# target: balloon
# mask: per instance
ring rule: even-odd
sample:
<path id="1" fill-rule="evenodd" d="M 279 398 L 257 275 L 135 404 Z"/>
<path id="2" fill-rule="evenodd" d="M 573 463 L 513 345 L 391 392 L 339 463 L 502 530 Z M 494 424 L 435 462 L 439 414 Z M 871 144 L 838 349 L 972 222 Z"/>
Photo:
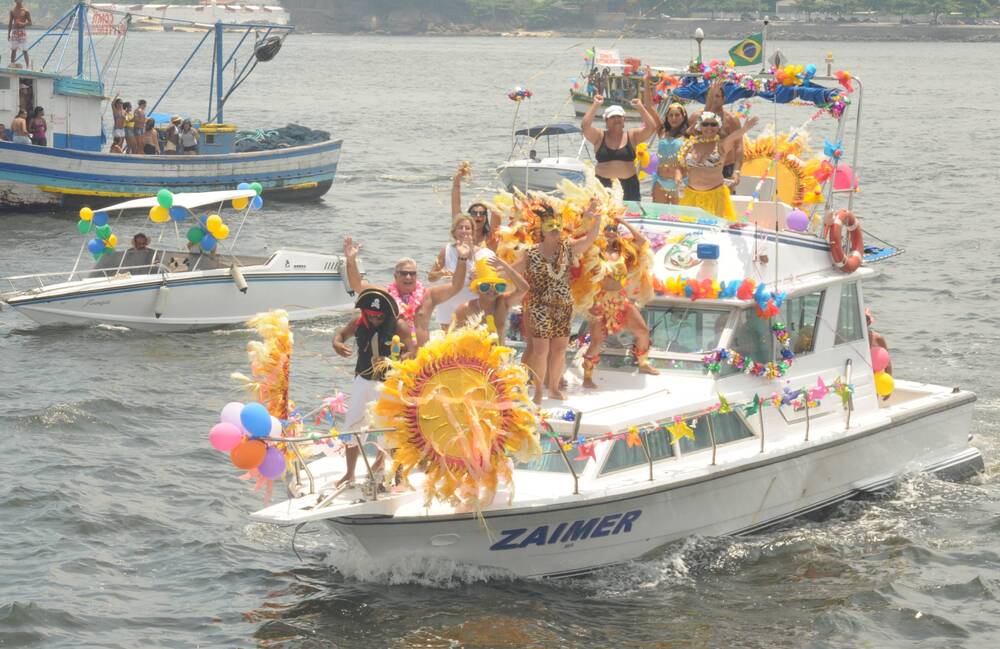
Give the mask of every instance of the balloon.
<path id="1" fill-rule="evenodd" d="M 232 200 L 232 206 L 234 209 L 241 210 L 245 209 L 248 206 L 249 202 L 247 198 L 236 198 Z"/>
<path id="2" fill-rule="evenodd" d="M 224 240 L 229 236 L 230 232 L 229 226 L 223 223 L 224 224 L 220 224 L 213 234 L 217 240 Z"/>
<path id="3" fill-rule="evenodd" d="M 223 452 L 227 452 L 231 451 L 239 445 L 243 440 L 243 432 L 239 427 L 227 422 L 221 422 L 212 427 L 209 434 L 209 441 L 214 449 Z"/>
<path id="4" fill-rule="evenodd" d="M 96 228 L 96 234 L 98 239 L 107 240 L 111 235 L 111 229 L 109 225 L 104 225 Z"/>
<path id="5" fill-rule="evenodd" d="M 110 234 L 106 240 L 106 244 L 108 247 L 113 249 L 117 244 L 118 240 L 116 234 Z"/>
<path id="6" fill-rule="evenodd" d="M 242 182 L 238 184 L 237 189 L 240 190 L 247 190 L 251 188 L 251 184 L 246 182 Z"/>
<path id="7" fill-rule="evenodd" d="M 79 214 L 80 219 L 84 221 L 91 221 L 93 217 L 93 211 L 89 207 L 85 207 L 80 209 Z"/>
<path id="8" fill-rule="evenodd" d="M 103 212 L 94 212 L 93 215 L 93 223 L 98 226 L 108 225 L 109 220 L 108 215 Z"/>
<path id="9" fill-rule="evenodd" d="M 214 233 L 222 223 L 221 217 L 217 214 L 212 214 L 207 218 L 205 225 L 207 230 Z"/>
<path id="10" fill-rule="evenodd" d="M 266 451 L 263 459 L 257 468 L 263 478 L 272 479 L 280 477 L 285 471 L 286 462 L 284 456 L 277 448 L 269 447 Z"/>
<path id="11" fill-rule="evenodd" d="M 889 364 L 890 358 L 888 351 L 884 348 L 879 346 L 873 346 L 871 349 L 871 358 L 873 370 L 876 373 L 880 373 L 884 371 Z"/>
<path id="12" fill-rule="evenodd" d="M 173 204 L 173 194 L 167 189 L 160 189 L 157 193 L 157 201 L 160 206 L 168 210 Z"/>
<path id="13" fill-rule="evenodd" d="M 243 441 L 232 450 L 230 456 L 233 463 L 236 467 L 241 469 L 250 470 L 258 467 L 265 458 L 267 447 L 263 441 L 250 439 Z"/>
<path id="14" fill-rule="evenodd" d="M 813 64 L 809 64 L 805 66 L 805 77 L 810 80 L 816 73 L 816 66 Z"/>
<path id="15" fill-rule="evenodd" d="M 252 438 L 260 438 L 268 436 L 272 428 L 271 416 L 265 407 L 259 403 L 253 402 L 244 405 L 240 415 L 240 420 L 243 428 L 247 430 Z"/>
<path id="16" fill-rule="evenodd" d="M 217 239 L 210 233 L 205 233 L 200 242 L 200 246 L 201 246 L 203 250 L 210 252 L 216 248 L 217 244 Z"/>
<path id="17" fill-rule="evenodd" d="M 85 234 L 89 233 L 92 227 L 92 222 L 88 220 L 79 220 L 77 226 L 78 230 L 81 234 Z"/>
<path id="18" fill-rule="evenodd" d="M 95 238 L 88 241 L 87 246 L 89 252 L 95 255 L 101 254 L 105 249 L 105 245 L 103 241 Z"/>
<path id="19" fill-rule="evenodd" d="M 263 206 L 263 201 L 262 197 L 258 195 L 258 196 L 253 197 L 250 203 L 251 208 L 256 211 L 256 210 L 260 210 Z"/>
<path id="20" fill-rule="evenodd" d="M 262 187 L 261 183 L 257 182 L 254 182 L 250 184 L 249 188 L 254 190 L 257 195 L 260 196 L 262 192 Z"/>
<path id="21" fill-rule="evenodd" d="M 197 244 L 201 242 L 206 233 L 199 227 L 191 227 L 187 232 L 187 240 L 192 243 Z"/>
<path id="22" fill-rule="evenodd" d="M 241 429 L 242 431 L 242 425 L 240 419 L 240 415 L 244 407 L 244 404 L 239 402 L 229 402 L 222 410 L 220 414 L 220 421 L 224 423 L 229 423 Z"/>
<path id="23" fill-rule="evenodd" d="M 187 209 L 181 206 L 172 206 L 168 211 L 170 219 L 174 221 L 180 221 L 184 220 L 188 215 Z"/>
<path id="24" fill-rule="evenodd" d="M 839 163 L 834 174 L 834 190 L 857 189 L 857 182 L 850 165 L 843 163 Z"/>
<path id="25" fill-rule="evenodd" d="M 875 373 L 874 378 L 875 386 L 877 394 L 882 397 L 887 397 L 894 391 L 894 381 L 891 375 L 890 375 L 884 371 L 879 372 Z"/>
<path id="26" fill-rule="evenodd" d="M 270 437 L 281 437 L 283 431 L 281 421 L 277 418 L 271 415 L 271 424 Z"/>
<path id="27" fill-rule="evenodd" d="M 158 205 L 151 208 L 149 212 L 149 219 L 155 223 L 164 223 L 170 220 L 170 214 L 167 208 Z"/>
<path id="28" fill-rule="evenodd" d="M 651 175 L 655 174 L 659 163 L 658 155 L 656 153 L 652 153 L 649 157 L 650 159 L 648 164 L 643 167 L 643 171 Z"/>
<path id="29" fill-rule="evenodd" d="M 799 209 L 794 209 L 786 216 L 786 224 L 789 229 L 798 232 L 803 232 L 809 227 L 809 217 L 805 212 Z"/>

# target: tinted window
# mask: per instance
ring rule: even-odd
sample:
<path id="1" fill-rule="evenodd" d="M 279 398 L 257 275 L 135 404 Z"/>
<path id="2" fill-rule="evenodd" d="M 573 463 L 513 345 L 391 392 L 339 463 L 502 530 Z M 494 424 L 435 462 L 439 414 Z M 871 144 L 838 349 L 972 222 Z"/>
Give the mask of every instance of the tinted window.
<path id="1" fill-rule="evenodd" d="M 716 349 L 729 315 L 729 311 L 697 309 L 687 307 L 676 307 L 672 308 L 647 308 L 642 311 L 650 330 L 653 349 L 658 351 L 686 353 L 704 353 Z"/>
<path id="2" fill-rule="evenodd" d="M 817 291 L 812 293 L 791 297 L 785 300 L 781 310 L 781 318 L 786 325 L 791 338 L 791 346 L 794 353 L 799 354 L 813 351 L 815 343 L 815 332 L 818 325 L 818 317 L 822 307 L 825 291 Z"/>
<path id="3" fill-rule="evenodd" d="M 838 313 L 837 328 L 835 339 L 835 345 L 863 339 L 865 334 L 862 326 L 857 283 L 850 283 L 842 286 Z"/>
<path id="4" fill-rule="evenodd" d="M 637 445 L 629 448 L 626 439 L 620 439 L 615 441 L 610 454 L 601 472 L 602 474 L 639 465 L 645 465 L 648 461 L 642 447 Z M 655 432 L 641 438 L 648 440 L 649 448 L 653 460 L 659 460 L 673 455 L 673 450 L 669 440 L 669 433 Z"/>
<path id="5" fill-rule="evenodd" d="M 541 443 L 543 454 L 540 458 L 527 463 L 518 463 L 517 468 L 523 470 L 568 473 L 570 472 L 562 455 L 556 446 L 554 441 L 543 433 Z M 566 453 L 578 475 L 583 471 L 588 460 L 574 460 L 580 453 L 575 447 Z"/>
<path id="6" fill-rule="evenodd" d="M 682 438 L 679 442 L 682 453 L 711 447 L 711 437 L 709 429 L 708 418 L 711 417 L 717 446 L 723 444 L 752 436 L 752 433 L 736 413 L 731 412 L 723 414 L 718 413 L 698 418 L 697 425 L 693 427 L 695 432 L 695 440 L 691 441 L 688 437 Z"/>

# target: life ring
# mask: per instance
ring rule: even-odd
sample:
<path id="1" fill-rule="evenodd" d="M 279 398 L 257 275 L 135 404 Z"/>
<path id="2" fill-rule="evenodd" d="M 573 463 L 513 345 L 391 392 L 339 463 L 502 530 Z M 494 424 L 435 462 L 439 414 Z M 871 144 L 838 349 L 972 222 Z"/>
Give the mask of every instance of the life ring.
<path id="1" fill-rule="evenodd" d="M 851 273 L 858 269 L 862 262 L 864 249 L 863 240 L 863 232 L 859 221 L 853 213 L 847 210 L 840 210 L 831 217 L 827 225 L 827 239 L 830 245 L 831 258 L 835 267 L 845 273 Z M 842 237 L 844 229 L 848 231 L 851 250 L 849 254 L 845 254 Z"/>

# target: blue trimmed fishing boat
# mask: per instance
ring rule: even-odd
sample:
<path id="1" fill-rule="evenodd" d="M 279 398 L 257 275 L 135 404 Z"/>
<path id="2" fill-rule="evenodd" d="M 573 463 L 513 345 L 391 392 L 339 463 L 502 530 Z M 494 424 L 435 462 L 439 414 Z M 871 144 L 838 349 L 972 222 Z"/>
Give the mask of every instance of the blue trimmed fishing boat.
<path id="1" fill-rule="evenodd" d="M 330 140 L 255 152 L 236 152 L 236 127 L 224 121 L 224 103 L 252 72 L 257 63 L 273 59 L 291 28 L 277 25 L 217 23 L 206 25 L 189 24 L 206 30 L 204 36 L 149 112 L 151 117 L 198 50 L 212 37 L 214 66 L 210 89 L 211 112 L 200 126 L 199 155 L 126 155 L 103 152 L 108 140 L 102 117 L 107 96 L 103 69 L 94 63 L 97 57 L 88 20 L 88 6 L 81 1 L 27 48 L 37 58 L 40 52 L 31 51 L 46 42 L 54 42 L 39 72 L 15 66 L 0 68 L 0 123 L 10 125 L 20 109 L 44 105 L 49 128 L 46 146 L 0 141 L 0 209 L 51 208 L 90 203 L 100 199 L 148 196 L 164 186 L 175 192 L 223 191 L 247 180 L 258 181 L 269 199 L 310 200 L 319 198 L 330 189 L 338 166 L 342 140 Z M 45 71 L 50 62 L 59 68 L 67 45 L 76 39 L 76 75 Z M 245 44 L 254 50 L 227 89 L 223 71 Z M 224 50 L 223 33 L 241 28 L 245 32 L 229 53 Z M 123 40 L 134 14 L 124 14 L 117 31 Z"/>

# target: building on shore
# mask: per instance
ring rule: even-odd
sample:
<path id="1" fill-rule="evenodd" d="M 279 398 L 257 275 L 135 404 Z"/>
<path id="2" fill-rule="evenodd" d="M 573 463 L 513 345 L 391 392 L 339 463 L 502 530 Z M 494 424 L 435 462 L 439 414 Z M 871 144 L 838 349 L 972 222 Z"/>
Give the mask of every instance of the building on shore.
<path id="1" fill-rule="evenodd" d="M 141 29 L 184 29 L 183 22 L 196 23 L 202 25 L 209 25 L 217 22 L 230 23 L 253 23 L 284 26 L 290 24 L 290 14 L 275 0 L 260 4 L 255 4 L 222 0 L 203 0 L 192 4 L 170 3 L 92 3 L 93 21 L 95 25 L 102 24 L 102 13 L 105 14 L 103 22 L 110 24 L 118 20 L 109 20 L 107 16 L 129 14 L 133 15 L 133 25 Z M 173 22 L 159 23 L 160 20 Z"/>

